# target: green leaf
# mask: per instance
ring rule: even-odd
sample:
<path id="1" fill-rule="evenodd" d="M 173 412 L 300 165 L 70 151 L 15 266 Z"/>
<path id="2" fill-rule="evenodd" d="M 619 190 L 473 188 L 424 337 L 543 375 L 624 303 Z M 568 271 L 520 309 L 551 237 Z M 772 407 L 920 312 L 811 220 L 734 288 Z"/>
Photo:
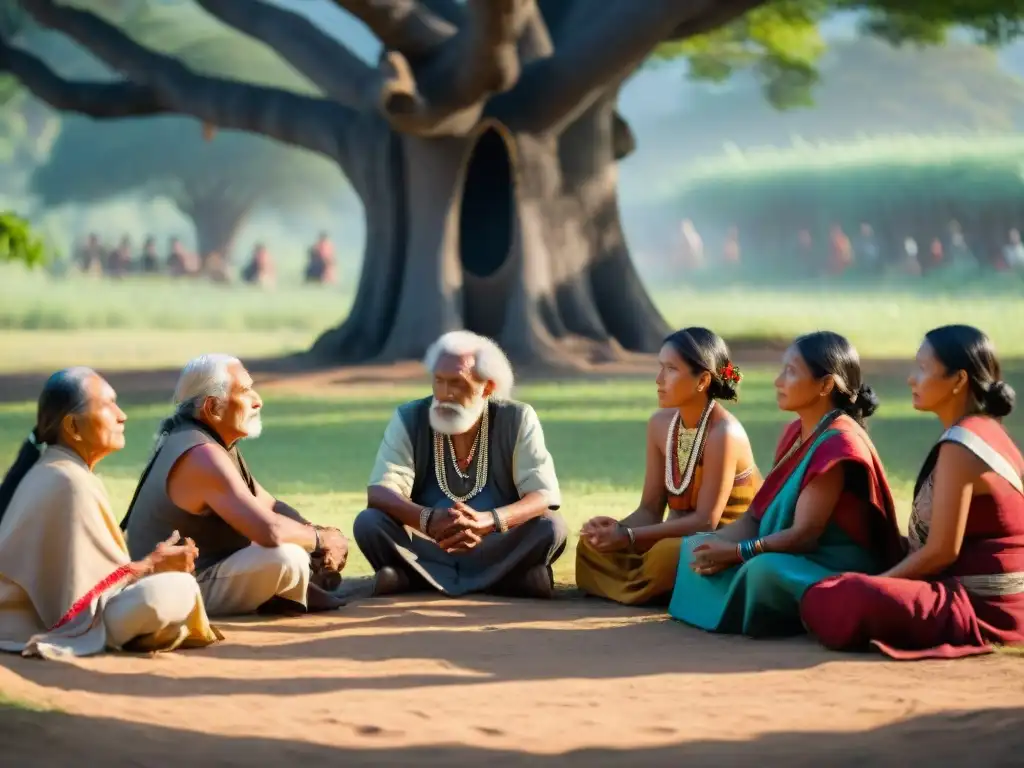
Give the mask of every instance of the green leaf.
<path id="1" fill-rule="evenodd" d="M 36 236 L 28 222 L 12 212 L 4 211 L 0 213 L 0 262 L 21 262 L 32 267 L 43 264 L 46 259 L 46 250 L 41 240 Z"/>

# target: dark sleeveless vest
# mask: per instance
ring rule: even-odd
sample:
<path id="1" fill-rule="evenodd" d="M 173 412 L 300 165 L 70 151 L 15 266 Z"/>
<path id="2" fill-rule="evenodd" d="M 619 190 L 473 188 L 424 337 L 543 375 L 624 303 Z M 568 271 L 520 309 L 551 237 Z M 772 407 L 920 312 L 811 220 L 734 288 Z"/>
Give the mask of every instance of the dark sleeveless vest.
<path id="1" fill-rule="evenodd" d="M 516 502 L 521 498 L 515 484 L 513 460 L 517 441 L 526 406 L 518 402 L 509 400 L 492 400 L 488 402 L 489 415 L 488 475 L 486 485 L 477 496 L 465 503 L 472 508 L 484 511 Z M 410 499 L 415 503 L 429 506 L 452 503 L 444 500 L 436 479 L 433 431 L 428 420 L 432 396 L 401 405 L 398 411 L 412 445 L 415 475 Z M 473 487 L 475 479 L 475 463 L 470 465 L 469 478 L 464 480 L 457 475 L 451 461 L 446 459 L 444 465 L 449 489 L 456 495 L 464 495 Z"/>
<path id="2" fill-rule="evenodd" d="M 161 447 L 138 492 L 127 521 L 126 534 L 130 556 L 134 560 L 139 560 L 150 554 L 159 543 L 165 541 L 176 529 L 182 538 L 192 538 L 200 552 L 195 565 L 197 573 L 220 562 L 229 556 L 251 544 L 249 539 L 234 529 L 207 506 L 198 514 L 191 513 L 174 504 L 167 493 L 167 482 L 170 471 L 186 452 L 200 445 L 210 443 L 223 449 L 214 437 L 198 427 L 190 424 L 183 424 L 172 430 Z"/>

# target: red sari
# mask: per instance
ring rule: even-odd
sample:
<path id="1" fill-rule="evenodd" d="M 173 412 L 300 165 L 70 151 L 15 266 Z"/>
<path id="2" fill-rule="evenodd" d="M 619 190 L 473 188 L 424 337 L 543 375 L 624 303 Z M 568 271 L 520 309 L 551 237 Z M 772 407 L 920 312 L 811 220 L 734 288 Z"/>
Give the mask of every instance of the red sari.
<path id="1" fill-rule="evenodd" d="M 827 429 L 837 433 L 819 446 L 812 457 L 800 485 L 801 492 L 815 479 L 841 464 L 860 471 L 847 473 L 843 490 L 833 509 L 830 520 L 853 541 L 865 549 L 877 553 L 887 568 L 901 559 L 902 552 L 892 495 L 882 463 L 867 432 L 849 416 L 840 414 L 827 425 Z M 766 477 L 761 489 L 750 504 L 749 512 L 754 520 L 760 521 L 770 503 L 779 493 L 794 468 L 805 455 L 813 439 L 801 444 L 793 451 L 801 436 L 801 421 L 796 419 L 786 427 L 777 446 L 772 472 Z"/>
<path id="2" fill-rule="evenodd" d="M 975 495 L 971 502 L 963 541 L 958 559 L 937 578 L 925 580 L 889 578 L 851 574 L 825 579 L 806 591 L 800 608 L 805 625 L 825 646 L 842 651 L 874 646 L 894 659 L 953 658 L 992 652 L 994 644 L 1024 644 L 1024 490 L 1020 478 L 1024 471 L 1024 458 L 1003 427 L 993 419 L 978 416 L 965 419 L 944 434 L 925 462 L 915 489 L 915 506 L 910 525 L 909 545 L 915 549 L 927 538 L 933 471 L 942 442 L 958 442 L 988 465 L 983 476 L 991 495 Z"/>

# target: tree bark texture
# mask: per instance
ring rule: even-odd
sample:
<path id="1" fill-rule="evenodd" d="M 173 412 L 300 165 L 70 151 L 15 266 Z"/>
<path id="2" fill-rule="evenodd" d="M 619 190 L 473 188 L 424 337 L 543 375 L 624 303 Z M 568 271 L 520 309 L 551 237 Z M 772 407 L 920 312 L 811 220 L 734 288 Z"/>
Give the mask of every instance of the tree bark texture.
<path id="1" fill-rule="evenodd" d="M 620 84 L 660 42 L 706 32 L 731 21 L 766 0 L 514 0 L 341 0 L 334 3 L 366 24 L 385 45 L 377 67 L 368 66 L 306 20 L 263 0 L 196 0 L 210 15 L 267 45 L 320 89 L 321 98 L 197 73 L 182 62 L 141 45 L 94 13 L 53 0 L 18 0 L 36 22 L 68 35 L 125 77 L 122 81 L 91 83 L 66 81 L 30 54 L 0 39 L 0 67 L 54 107 L 103 119 L 173 113 L 193 116 L 207 126 L 251 131 L 326 155 L 337 162 L 363 201 L 367 223 L 364 265 L 349 319 L 317 340 L 311 353 L 325 363 L 389 361 L 419 357 L 441 333 L 462 327 L 495 338 L 517 363 L 577 367 L 632 351 L 655 352 L 668 329 L 641 283 L 628 252 L 619 216 L 616 163 L 635 148 L 633 136 L 613 107 Z M 199 247 L 219 249 L 230 241 L 230 229 L 214 234 L 212 221 Z"/>
<path id="2" fill-rule="evenodd" d="M 375 151 L 364 153 L 365 172 L 353 175 L 367 215 L 367 238 L 363 269 L 353 308 L 344 324 L 323 334 L 313 347 L 314 356 L 324 361 L 391 361 L 419 357 L 442 332 L 463 328 L 494 338 L 517 363 L 573 367 L 616 357 L 622 350 L 655 352 L 668 330 L 641 283 L 630 258 L 619 218 L 613 98 L 607 98 L 589 110 L 560 138 L 511 133 L 501 123 L 485 121 L 466 137 L 423 138 L 386 132 L 358 143 Z"/>

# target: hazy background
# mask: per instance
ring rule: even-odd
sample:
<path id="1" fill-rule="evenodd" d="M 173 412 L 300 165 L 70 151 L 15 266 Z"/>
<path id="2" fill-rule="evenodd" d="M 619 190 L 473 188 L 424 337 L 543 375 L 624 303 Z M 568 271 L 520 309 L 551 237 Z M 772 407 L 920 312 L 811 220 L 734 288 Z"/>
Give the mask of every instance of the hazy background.
<path id="1" fill-rule="evenodd" d="M 650 62 L 624 86 L 619 107 L 637 137 L 638 150 L 621 164 L 620 200 L 627 233 L 638 263 L 649 280 L 659 278 L 682 219 L 690 215 L 680 193 L 688 171 L 734 148 L 785 147 L 801 142 L 835 142 L 874 136 L 977 136 L 980 143 L 995 135 L 1016 136 L 1024 123 L 1024 45 L 993 51 L 963 42 L 936 49 L 892 48 L 876 40 L 858 38 L 855 17 L 839 17 L 822 28 L 829 43 L 813 108 L 778 112 L 768 104 L 752 77 L 740 73 L 722 86 L 689 82 L 686 61 Z M 232 264 L 242 266 L 257 240 L 268 244 L 282 283 L 298 282 L 306 250 L 321 229 L 330 233 L 337 247 L 342 290 L 351 285 L 359 270 L 364 237 L 361 207 L 336 167 L 307 153 L 286 150 L 262 138 L 220 134 L 213 143 L 204 142 L 196 121 L 176 118 L 98 123 L 71 115 L 55 121 L 45 108 L 30 107 L 35 123 L 31 153 L 20 147 L 8 160 L 8 170 L 0 187 L 0 205 L 29 215 L 61 253 L 69 254 L 76 239 L 94 230 L 111 246 L 124 234 L 138 246 L 147 234 L 157 236 L 162 252 L 168 236 L 179 235 L 188 247 L 197 247 L 193 225 L 181 209 L 202 196 L 194 181 L 168 178 L 169 169 L 155 170 L 142 186 L 126 192 L 126 177 L 138 173 L 139 156 L 152 160 L 152 147 L 185 144 L 167 157 L 171 169 L 189 166 L 193 176 L 208 172 L 214 155 L 240 177 L 239 167 L 249 165 L 249 177 L 233 181 L 249 207 L 233 241 Z M 361 24 L 326 2 L 279 0 L 280 4 L 310 16 L 371 62 L 378 53 L 378 42 Z M 36 30 L 23 39 L 61 72 L 104 77 L 104 69 L 73 44 L 58 35 Z M 295 74 L 267 58 L 263 65 L 285 84 Z M 30 186 L 32 170 L 49 162 L 46 173 L 36 175 L 46 194 Z M 251 165 L 237 160 L 267 156 L 268 146 L 279 155 Z M 713 237 L 705 235 L 709 259 L 719 247 Z M 51 157 L 52 148 L 61 146 L 60 132 L 65 133 L 64 151 Z"/>

